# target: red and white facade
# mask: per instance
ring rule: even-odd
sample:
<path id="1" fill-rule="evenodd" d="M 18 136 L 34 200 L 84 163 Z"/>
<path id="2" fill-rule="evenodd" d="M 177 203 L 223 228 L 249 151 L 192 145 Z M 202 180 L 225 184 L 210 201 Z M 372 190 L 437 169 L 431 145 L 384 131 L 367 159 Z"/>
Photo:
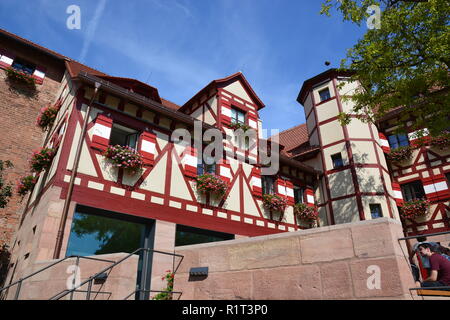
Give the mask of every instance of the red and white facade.
<path id="1" fill-rule="evenodd" d="M 274 193 L 286 199 L 288 206 L 283 214 L 275 215 L 263 206 L 263 180 L 259 149 L 262 127 L 258 112 L 265 107 L 241 72 L 225 78 L 212 81 L 181 107 L 160 98 L 157 89 L 133 79 L 111 77 L 61 56 L 66 72 L 55 95 L 54 103 L 61 104 L 55 123 L 43 138 L 43 146 L 58 148 L 49 170 L 40 174 L 36 186 L 26 200 L 27 204 L 12 247 L 12 261 L 23 274 L 34 262 L 53 259 L 62 211 L 68 192 L 78 141 L 82 139 L 82 149 L 63 238 L 61 256 L 66 252 L 75 206 L 80 205 L 156 221 L 155 248 L 173 252 L 176 224 L 246 237 L 302 230 L 306 227 L 294 214 L 295 196 L 298 189 L 303 189 L 301 202 L 318 208 L 320 217 L 319 226 L 346 223 L 371 219 L 371 205 L 379 204 L 383 216 L 399 220 L 398 206 L 402 205 L 401 184 L 419 178 L 423 183 L 426 195 L 433 203 L 432 215 L 421 221 L 406 221 L 408 233 L 449 230 L 449 187 L 444 175 L 450 171 L 448 150 L 438 151 L 425 146 L 416 151 L 412 163 L 396 166 L 388 163 L 384 154 L 390 150 L 386 137 L 390 128 L 381 130 L 373 124 L 363 123 L 356 119 L 346 126 L 341 126 L 338 121 L 338 114 L 352 109 L 351 102 L 342 100 L 343 95 L 349 95 L 356 88 L 333 69 L 304 82 L 298 100 L 305 107 L 307 141 L 299 141 L 299 145 L 307 142 L 309 148 L 295 154 L 282 152 L 279 171 L 274 176 Z M 175 144 L 172 135 L 176 129 L 183 129 L 194 137 L 196 123 L 201 123 L 202 133 L 213 128 L 220 130 L 224 150 L 221 161 L 215 166 L 215 174 L 229 185 L 223 198 L 198 193 L 196 187 L 198 159 L 202 156 L 193 139 L 186 144 Z M 102 154 L 110 143 L 114 125 L 125 126 L 138 134 L 136 148 L 144 160 L 142 171 L 131 173 L 111 166 Z M 253 147 L 247 148 L 236 142 L 231 124 L 233 109 L 245 114 L 245 125 L 256 130 L 256 141 Z M 0 51 L 0 67 L 11 65 L 14 57 L 8 55 L 6 47 Z M 101 84 L 99 94 L 95 97 L 90 115 L 86 121 L 86 110 L 93 96 L 95 81 Z M 342 166 L 334 167 L 332 156 L 339 153 L 342 158 Z M 319 91 L 329 89 L 330 97 L 322 102 Z M 43 68 L 38 68 L 35 76 L 46 82 Z M 83 138 L 80 131 L 87 120 L 87 133 Z M 162 271 L 156 268 L 153 275 L 159 278 Z M 281 149 L 285 148 L 280 133 Z"/>
<path id="2" fill-rule="evenodd" d="M 353 105 L 351 99 L 343 99 L 344 96 L 351 96 L 357 85 L 346 81 L 347 74 L 332 69 L 304 82 L 298 100 L 305 108 L 309 146 L 320 146 L 320 153 L 306 159 L 305 163 L 325 172 L 316 193 L 322 224 L 335 224 L 372 219 L 371 205 L 380 205 L 382 216 L 402 220 L 406 235 L 428 234 L 450 230 L 450 194 L 448 177 L 450 170 L 450 148 L 433 147 L 428 145 L 417 147 L 418 132 L 412 129 L 407 134 L 409 145 L 414 149 L 410 160 L 399 163 L 389 161 L 386 156 L 392 151 L 388 139 L 397 127 L 398 116 L 393 115 L 376 124 L 365 123 L 354 117 L 348 125 L 341 126 L 337 116 L 341 112 L 350 112 Z M 405 203 L 404 192 L 405 184 L 418 180 L 423 187 L 425 198 L 431 202 L 431 208 L 426 216 L 403 220 L 399 214 L 399 208 Z M 333 159 L 337 154 L 342 158 L 342 164 L 336 167 L 333 163 Z M 325 99 L 319 94 L 327 89 L 329 94 Z M 428 131 L 425 127 L 421 132 L 427 138 Z"/>

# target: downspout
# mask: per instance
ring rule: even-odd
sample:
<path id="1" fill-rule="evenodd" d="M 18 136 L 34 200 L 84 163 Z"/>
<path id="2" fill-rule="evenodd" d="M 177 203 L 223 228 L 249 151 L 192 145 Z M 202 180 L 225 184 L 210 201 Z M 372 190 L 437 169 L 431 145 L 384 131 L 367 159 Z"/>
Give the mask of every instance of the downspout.
<path id="1" fill-rule="evenodd" d="M 75 157 L 68 189 L 67 195 L 65 200 L 62 214 L 57 235 L 56 242 L 55 250 L 53 255 L 53 259 L 58 259 L 60 255 L 61 250 L 63 241 L 64 231 L 66 223 L 71 200 L 74 186 L 75 179 L 76 177 L 83 144 L 87 129 L 87 126 L 91 110 L 91 106 L 97 95 L 101 84 L 95 81 L 95 87 L 93 95 L 89 103 L 84 120 L 83 126 L 76 151 Z"/>

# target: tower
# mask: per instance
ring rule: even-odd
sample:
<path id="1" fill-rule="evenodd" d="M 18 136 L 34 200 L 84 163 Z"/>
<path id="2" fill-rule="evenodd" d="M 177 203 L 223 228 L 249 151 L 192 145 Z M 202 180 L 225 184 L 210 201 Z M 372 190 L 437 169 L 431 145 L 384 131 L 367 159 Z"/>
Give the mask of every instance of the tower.
<path id="1" fill-rule="evenodd" d="M 352 95 L 359 84 L 349 81 L 349 73 L 331 69 L 305 81 L 298 96 L 297 101 L 303 105 L 306 119 L 310 145 L 320 147 L 320 151 L 316 157 L 305 162 L 324 172 L 316 195 L 321 216 L 327 218 L 329 224 L 338 224 L 383 217 L 399 218 L 392 184 L 377 127 L 371 123 L 365 123 L 353 116 L 349 124 L 342 126 L 339 121 L 338 116 L 341 112 L 351 112 L 353 105 L 352 99 L 343 99 Z"/>

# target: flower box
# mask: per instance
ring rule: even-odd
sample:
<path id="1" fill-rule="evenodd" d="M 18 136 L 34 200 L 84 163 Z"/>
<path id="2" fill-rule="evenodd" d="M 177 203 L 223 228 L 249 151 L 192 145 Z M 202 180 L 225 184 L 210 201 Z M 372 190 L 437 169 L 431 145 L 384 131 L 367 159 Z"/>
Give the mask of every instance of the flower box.
<path id="1" fill-rule="evenodd" d="M 287 206 L 287 199 L 277 195 L 268 194 L 264 194 L 263 197 L 263 206 L 271 211 L 274 211 L 283 213 L 285 210 Z"/>
<path id="2" fill-rule="evenodd" d="M 411 159 L 413 148 L 410 146 L 403 146 L 405 147 L 400 147 L 396 149 L 391 149 L 390 153 L 387 154 L 388 161 L 389 160 L 395 162 L 400 162 Z"/>
<path id="3" fill-rule="evenodd" d="M 37 182 L 37 180 L 38 178 L 31 175 L 30 175 L 23 177 L 18 181 L 16 190 L 19 195 L 24 196 L 30 191 L 32 190 Z"/>
<path id="4" fill-rule="evenodd" d="M 425 216 L 428 212 L 430 206 L 430 202 L 428 200 L 424 199 L 415 199 L 417 200 L 412 200 L 404 203 L 402 207 L 400 209 L 400 216 L 404 219 L 415 219 L 416 217 Z"/>
<path id="5" fill-rule="evenodd" d="M 51 148 L 41 148 L 40 150 L 36 151 L 33 152 L 33 155 L 30 161 L 31 169 L 34 172 L 38 173 L 45 170 L 48 170 L 56 153 L 55 149 Z"/>
<path id="6" fill-rule="evenodd" d="M 52 127 L 57 115 L 59 110 L 59 106 L 56 106 L 48 105 L 45 107 L 40 109 L 40 113 L 37 119 L 37 120 L 36 124 L 40 127 L 45 131 L 50 128 Z"/>
<path id="7" fill-rule="evenodd" d="M 218 176 L 211 174 L 204 174 L 196 177 L 196 184 L 197 190 L 203 193 L 211 193 L 215 194 L 219 196 L 224 196 L 229 185 Z"/>
<path id="8" fill-rule="evenodd" d="M 113 146 L 109 145 L 107 149 L 103 154 L 107 159 L 113 166 L 127 170 L 130 174 L 134 174 L 138 172 L 142 168 L 143 164 L 142 156 L 134 149 L 128 146 L 124 146 L 118 145 Z"/>
<path id="9" fill-rule="evenodd" d="M 447 148 L 450 147 L 450 135 L 447 131 L 443 134 L 435 137 L 431 137 L 429 144 L 433 147 L 436 147 L 442 150 Z"/>
<path id="10" fill-rule="evenodd" d="M 236 130 L 241 129 L 245 132 L 250 129 L 252 128 L 248 125 L 240 123 L 231 123 L 230 126 L 231 129 Z"/>
<path id="11" fill-rule="evenodd" d="M 24 72 L 17 70 L 13 68 L 7 68 L 5 71 L 9 81 L 16 83 L 21 84 L 29 88 L 30 89 L 35 89 L 36 85 L 35 80 L 32 75 L 30 75 Z"/>
<path id="12" fill-rule="evenodd" d="M 299 219 L 307 221 L 314 221 L 318 219 L 318 212 L 316 208 L 315 207 L 307 206 L 306 204 L 302 203 L 297 203 L 294 207 L 294 213 Z"/>
<path id="13" fill-rule="evenodd" d="M 313 227 L 317 225 L 318 217 L 318 212 L 316 207 L 307 206 L 306 204 L 302 203 L 297 203 L 294 207 L 294 213 L 300 221 L 307 223 L 309 227 Z"/>

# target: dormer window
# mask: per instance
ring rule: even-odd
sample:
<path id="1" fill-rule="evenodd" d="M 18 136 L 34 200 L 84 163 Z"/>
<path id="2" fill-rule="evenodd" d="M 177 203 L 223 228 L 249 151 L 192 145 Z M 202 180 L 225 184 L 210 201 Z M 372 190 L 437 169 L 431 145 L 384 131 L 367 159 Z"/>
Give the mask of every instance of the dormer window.
<path id="1" fill-rule="evenodd" d="M 331 94 L 330 93 L 329 88 L 325 88 L 325 89 L 319 91 L 320 101 L 322 102 L 331 98 Z"/>
<path id="2" fill-rule="evenodd" d="M 245 124 L 245 112 L 241 111 L 241 110 L 236 108 L 232 108 L 231 111 L 231 123 L 234 124 Z"/>
<path id="3" fill-rule="evenodd" d="M 27 74 L 32 75 L 34 72 L 36 68 L 36 66 L 21 59 L 15 59 L 12 65 L 12 68 L 17 69 L 15 70 L 21 71 Z"/>

